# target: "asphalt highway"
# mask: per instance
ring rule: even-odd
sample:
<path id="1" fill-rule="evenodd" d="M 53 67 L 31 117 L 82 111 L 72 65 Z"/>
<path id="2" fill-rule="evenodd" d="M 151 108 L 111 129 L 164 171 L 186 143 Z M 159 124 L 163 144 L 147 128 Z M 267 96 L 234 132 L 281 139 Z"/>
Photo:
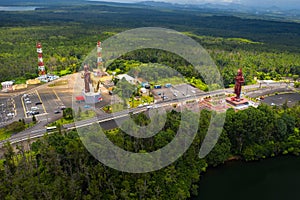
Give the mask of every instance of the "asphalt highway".
<path id="1" fill-rule="evenodd" d="M 54 90 L 47 88 L 48 83 L 37 87 L 28 91 L 21 92 L 13 95 L 13 97 L 16 103 L 16 107 L 18 114 L 16 120 L 20 118 L 24 117 L 24 110 L 22 114 L 23 107 L 21 101 L 21 96 L 25 93 L 33 93 L 38 92 L 39 97 L 43 104 L 45 109 L 45 113 L 38 115 L 38 123 L 33 127 L 13 135 L 7 140 L 0 142 L 0 147 L 2 147 L 4 143 L 8 141 L 13 144 L 30 139 L 41 137 L 47 132 L 45 126 L 50 122 L 57 120 L 62 117 L 62 114 L 53 114 L 59 105 L 67 105 L 68 107 L 72 104 L 69 101 L 71 100 L 70 96 L 64 93 L 59 93 Z M 103 128 L 106 129 L 114 128 L 116 125 L 114 121 L 116 119 L 124 118 L 128 117 L 130 113 L 136 114 L 148 110 L 147 105 L 142 107 L 133 108 L 110 114 L 103 113 L 99 116 L 91 119 L 74 122 L 76 123 L 63 125 L 63 128 L 68 130 L 73 129 L 80 127 L 88 126 L 94 123 L 100 123 Z M 181 97 L 176 99 L 171 99 L 159 102 L 153 105 L 153 109 L 158 109 L 169 106 L 175 103 L 181 103 L 202 98 L 208 96 L 221 95 L 227 93 L 232 93 L 234 89 L 230 88 L 228 89 L 218 90 L 209 92 L 196 94 L 194 95 Z M 254 89 L 259 87 L 259 85 L 252 85 L 250 86 L 245 86 L 243 90 L 249 90 Z M 279 83 L 269 84 L 273 87 L 286 87 L 285 84 Z M 64 79 L 68 79 L 66 76 Z"/>
<path id="2" fill-rule="evenodd" d="M 94 118 L 80 121 L 76 121 L 75 123 L 63 125 L 63 128 L 68 130 L 91 125 L 94 123 L 103 123 L 107 127 L 111 127 L 110 123 L 114 123 L 115 119 L 125 118 L 129 116 L 129 113 L 136 114 L 148 110 L 147 106 L 142 106 L 144 107 L 139 107 L 121 111 L 115 113 L 102 115 Z M 49 116 L 51 116 L 51 122 L 61 118 L 61 115 L 50 115 L 46 114 L 38 116 L 39 122 L 33 127 L 19 133 L 13 135 L 7 140 L 0 142 L 0 147 L 2 147 L 4 143 L 8 141 L 13 144 L 13 143 L 17 143 L 23 141 L 34 138 L 41 137 L 47 132 L 45 127 L 48 123 L 50 121 Z M 201 97 L 209 96 L 219 94 L 224 94 L 224 90 L 219 91 L 215 91 L 208 93 L 202 93 L 198 95 L 188 97 L 184 97 L 179 99 L 171 100 L 164 101 L 153 105 L 153 109 L 160 109 L 171 105 L 175 103 L 183 102 L 193 100 L 199 99 Z M 53 106 L 55 107 L 56 105 L 54 102 Z M 46 97 L 50 99 L 52 97 Z"/>

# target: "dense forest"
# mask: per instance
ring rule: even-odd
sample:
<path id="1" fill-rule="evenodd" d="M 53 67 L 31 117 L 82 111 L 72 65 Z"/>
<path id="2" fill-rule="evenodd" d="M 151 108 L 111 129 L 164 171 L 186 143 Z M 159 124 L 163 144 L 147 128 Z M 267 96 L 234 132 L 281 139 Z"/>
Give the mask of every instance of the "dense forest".
<path id="1" fill-rule="evenodd" d="M 95 48 L 98 40 L 103 40 L 121 31 L 139 27 L 163 27 L 177 30 L 193 38 L 206 48 L 222 73 L 226 87 L 233 83 L 232 79 L 238 67 L 243 67 L 247 84 L 252 84 L 255 76 L 261 79 L 272 79 L 277 80 L 284 76 L 300 75 L 300 58 L 299 53 L 300 35 L 300 25 L 292 22 L 281 22 L 253 19 L 247 19 L 219 14 L 210 14 L 200 11 L 185 12 L 178 10 L 167 10 L 142 6 L 121 4 L 89 3 L 69 5 L 64 4 L 43 6 L 34 11 L 13 12 L 0 11 L 0 81 L 11 80 L 22 82 L 29 78 L 37 77 L 37 58 L 35 46 L 38 41 L 42 42 L 46 69 L 51 73 L 63 75 L 77 71 L 89 52 Z M 151 51 L 147 51 L 123 56 L 128 60 L 133 60 L 144 63 L 153 62 L 165 63 L 184 70 L 178 71 L 191 80 L 195 75 L 188 76 L 184 71 L 186 67 L 188 71 L 187 63 L 166 53 L 159 53 Z"/>
<path id="2" fill-rule="evenodd" d="M 47 135 L 32 144 L 29 152 L 19 146 L 17 152 L 13 151 L 12 146 L 6 144 L 6 152 L 0 168 L 0 199 L 7 199 L 185 199 L 197 194 L 200 174 L 206 171 L 208 166 L 216 166 L 233 157 L 239 157 L 244 160 L 256 160 L 278 155 L 287 154 L 299 155 L 300 151 L 299 145 L 300 139 L 300 105 L 290 108 L 285 106 L 281 108 L 261 105 L 257 108 L 252 108 L 238 112 L 231 110 L 227 111 L 224 129 L 217 144 L 207 157 L 199 159 L 198 155 L 201 144 L 206 134 L 212 111 L 202 110 L 197 134 L 192 144 L 186 153 L 174 163 L 169 166 L 154 172 L 142 174 L 135 174 L 120 172 L 107 167 L 99 162 L 86 150 L 76 132 L 68 132 L 60 131 L 54 134 Z M 167 121 L 164 128 L 154 137 L 146 139 L 136 139 L 126 134 L 119 129 L 110 130 L 105 132 L 106 136 L 115 144 L 129 151 L 134 152 L 146 151 L 151 152 L 168 144 L 175 136 L 180 123 L 180 113 L 172 111 L 167 114 Z M 135 122 L 141 125 L 149 124 L 149 119 L 142 114 L 133 117 Z"/>
<path id="3" fill-rule="evenodd" d="M 89 2 L 70 5 L 67 0 L 60 3 L 55 1 L 47 6 L 40 4 L 36 11 L 16 12 L 0 12 L 0 81 L 14 80 L 18 83 L 23 82 L 27 79 L 37 77 L 37 63 L 36 42 L 42 42 L 46 69 L 51 73 L 62 75 L 78 71 L 87 55 L 95 48 L 98 40 L 102 41 L 124 30 L 146 26 L 164 27 L 179 31 L 193 38 L 205 47 L 219 68 L 223 76 L 225 86 L 230 86 L 238 68 L 242 66 L 247 84 L 253 83 L 254 77 L 277 80 L 286 76 L 300 75 L 300 23 L 243 18 L 194 10 L 189 12 L 180 10 L 149 8 L 145 6 Z M 199 180 L 208 167 L 219 165 L 230 159 L 236 158 L 249 161 L 285 154 L 300 155 L 300 104 L 289 109 L 285 103 L 282 107 L 271 107 L 263 104 L 258 107 L 236 112 L 232 108 L 227 111 L 224 129 L 214 149 L 202 160 L 198 156 L 201 145 L 206 135 L 213 111 L 202 110 L 196 137 L 187 152 L 179 159 L 169 166 L 154 172 L 142 174 L 134 174 L 117 171 L 102 164 L 87 151 L 76 131 L 65 132 L 59 128 L 58 132 L 44 137 L 32 143 L 29 151 L 18 145 L 16 152 L 10 144 L 6 144 L 4 157 L 0 161 L 0 199 L 163 199 L 187 199 L 197 194 Z M 139 70 L 138 65 L 148 63 L 157 63 L 170 66 L 180 73 L 192 84 L 200 88 L 206 88 L 201 78 L 186 61 L 171 53 L 150 49 L 144 49 L 124 55 L 109 66 L 107 70 L 119 73 L 128 72 L 132 69 Z M 170 111 L 164 128 L 152 138 L 140 139 L 129 136 L 120 129 L 109 130 L 104 133 L 115 145 L 132 152 L 154 151 L 168 144 L 175 136 L 180 124 L 180 113 Z M 149 118 L 143 114 L 133 116 L 135 122 L 143 126 L 149 124 Z M 157 79 L 168 73 L 174 74 L 166 69 L 165 74 L 157 74 Z M 142 73 L 154 73 L 146 70 Z M 32 5 L 38 1 L 32 0 Z"/>

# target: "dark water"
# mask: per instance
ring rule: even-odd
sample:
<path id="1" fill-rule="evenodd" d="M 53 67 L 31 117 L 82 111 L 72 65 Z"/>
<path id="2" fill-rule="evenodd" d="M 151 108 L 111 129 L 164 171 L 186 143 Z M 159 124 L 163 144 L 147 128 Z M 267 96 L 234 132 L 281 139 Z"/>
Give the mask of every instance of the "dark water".
<path id="1" fill-rule="evenodd" d="M 262 161 L 247 163 L 238 161 L 230 162 L 220 167 L 216 168 L 208 169 L 207 173 L 204 174 L 200 182 L 199 196 L 191 199 L 196 200 L 270 200 L 300 200 L 300 157 L 286 156 L 284 157 L 273 158 Z"/>
<path id="2" fill-rule="evenodd" d="M 37 8 L 39 7 L 29 6 L 0 6 L 0 11 L 32 11 L 36 9 Z"/>

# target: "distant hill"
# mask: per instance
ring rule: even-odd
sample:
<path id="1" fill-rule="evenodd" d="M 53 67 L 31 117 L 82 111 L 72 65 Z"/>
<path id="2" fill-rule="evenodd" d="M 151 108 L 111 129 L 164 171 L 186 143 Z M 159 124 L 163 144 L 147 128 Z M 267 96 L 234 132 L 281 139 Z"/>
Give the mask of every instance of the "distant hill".
<path id="1" fill-rule="evenodd" d="M 186 4 L 172 3 L 160 1 L 143 1 L 135 3 L 118 3 L 114 2 L 102 1 L 76 0 L 0 0 L 0 6 L 10 6 L 14 5 L 23 6 L 29 5 L 27 6 L 47 6 L 70 5 L 95 4 L 109 5 L 126 7 L 131 6 L 153 8 L 158 8 L 174 10 L 179 10 L 188 11 L 186 10 L 194 11 L 209 12 L 213 13 L 220 12 L 226 13 L 230 15 L 235 15 L 239 14 L 238 16 L 252 15 L 252 17 L 259 18 L 261 17 L 265 19 L 280 20 L 284 19 L 293 20 L 300 20 L 300 9 L 284 9 L 283 7 L 273 6 L 261 6 L 245 5 L 237 3 L 212 3 Z"/>
<path id="2" fill-rule="evenodd" d="M 280 8 L 277 6 L 269 6 L 271 7 L 265 6 L 266 7 L 258 6 L 252 6 L 235 3 L 219 3 L 187 4 L 169 3 L 165 2 L 151 1 L 142 1 L 137 4 L 155 8 L 165 8 L 177 10 L 205 11 L 214 13 L 221 12 L 234 15 L 238 14 L 242 14 L 241 17 L 246 14 L 251 15 L 256 18 L 264 18 L 264 19 L 268 18 L 274 20 L 286 19 L 293 20 L 293 19 L 300 20 L 300 9 L 288 9 Z"/>
<path id="3" fill-rule="evenodd" d="M 67 4 L 81 4 L 85 2 L 86 1 L 80 0 L 1 0 L 0 3 L 1 6 L 7 6 L 16 5 L 20 6 L 33 5 L 50 5 Z"/>

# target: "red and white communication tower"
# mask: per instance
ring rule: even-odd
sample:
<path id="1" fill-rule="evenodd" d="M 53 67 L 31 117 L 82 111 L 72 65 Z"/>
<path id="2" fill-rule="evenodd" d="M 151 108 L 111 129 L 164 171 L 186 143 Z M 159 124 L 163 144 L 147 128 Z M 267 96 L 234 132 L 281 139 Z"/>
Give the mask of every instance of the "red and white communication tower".
<path id="1" fill-rule="evenodd" d="M 38 69 L 39 75 L 45 75 L 46 73 L 43 61 L 42 50 L 42 46 L 40 42 L 38 42 L 36 46 L 38 55 Z"/>
<path id="2" fill-rule="evenodd" d="M 101 43 L 99 40 L 97 43 L 97 54 L 98 56 L 97 61 L 97 65 L 98 69 L 101 69 L 103 65 L 102 54 L 102 50 Z"/>
<path id="3" fill-rule="evenodd" d="M 103 66 L 102 51 L 101 43 L 99 40 L 97 43 L 97 71 L 96 69 L 97 73 L 96 71 L 97 76 L 103 76 L 103 70 L 104 72 Z"/>

